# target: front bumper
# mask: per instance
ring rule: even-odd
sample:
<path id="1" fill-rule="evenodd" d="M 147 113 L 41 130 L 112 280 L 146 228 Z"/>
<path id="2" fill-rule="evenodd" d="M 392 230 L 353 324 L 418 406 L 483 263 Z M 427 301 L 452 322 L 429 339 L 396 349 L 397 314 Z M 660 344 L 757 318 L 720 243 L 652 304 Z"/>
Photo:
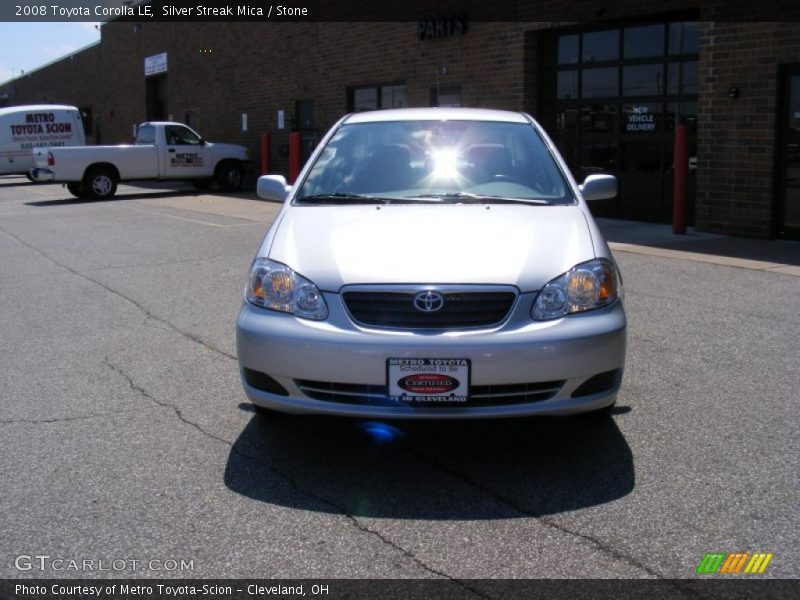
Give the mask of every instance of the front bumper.
<path id="1" fill-rule="evenodd" d="M 52 170 L 40 168 L 35 168 L 30 171 L 30 175 L 33 180 L 37 182 L 53 182 L 55 178 Z"/>
<path id="2" fill-rule="evenodd" d="M 242 377 L 244 391 L 252 403 L 263 407 L 293 413 L 310 413 L 377 418 L 470 418 L 536 415 L 565 415 L 599 409 L 614 403 L 619 386 L 619 378 L 612 388 L 574 398 L 571 394 L 590 378 L 600 373 L 623 369 L 626 344 L 626 318 L 620 302 L 607 308 L 546 322 L 535 322 L 528 316 L 535 294 L 522 294 L 510 319 L 495 328 L 466 331 L 424 332 L 379 330 L 354 325 L 336 294 L 324 293 L 331 314 L 326 321 L 310 321 L 243 303 L 236 324 L 239 367 L 270 375 L 289 395 L 275 394 L 253 387 Z M 388 358 L 467 358 L 471 364 L 471 386 L 502 386 L 527 383 L 564 381 L 554 396 L 536 402 L 482 406 L 415 407 L 400 403 L 356 404 L 319 400 L 306 396 L 297 385 L 298 379 L 364 386 L 387 386 L 386 363 Z"/>

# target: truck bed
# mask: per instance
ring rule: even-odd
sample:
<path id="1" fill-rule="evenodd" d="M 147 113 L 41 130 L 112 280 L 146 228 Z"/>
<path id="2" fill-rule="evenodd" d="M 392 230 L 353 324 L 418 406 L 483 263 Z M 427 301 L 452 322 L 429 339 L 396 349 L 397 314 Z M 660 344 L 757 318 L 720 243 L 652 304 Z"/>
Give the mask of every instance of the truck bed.
<path id="1" fill-rule="evenodd" d="M 120 180 L 141 179 L 150 179 L 159 177 L 158 150 L 155 145 L 118 145 L 114 146 L 94 146 L 47 148 L 38 148 L 34 150 L 34 160 L 37 168 L 52 170 L 55 182 L 80 181 L 89 166 L 96 163 L 113 164 L 119 172 Z M 54 158 L 54 165 L 48 165 L 48 156 L 51 152 Z"/>

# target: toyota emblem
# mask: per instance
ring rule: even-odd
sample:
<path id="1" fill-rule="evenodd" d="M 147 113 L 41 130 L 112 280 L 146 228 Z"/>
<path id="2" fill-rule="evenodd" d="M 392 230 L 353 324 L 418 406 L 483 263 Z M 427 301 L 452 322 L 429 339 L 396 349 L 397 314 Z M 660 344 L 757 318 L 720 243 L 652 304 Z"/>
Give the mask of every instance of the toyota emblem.
<path id="1" fill-rule="evenodd" d="M 441 309 L 444 305 L 444 298 L 441 293 L 434 291 L 424 291 L 415 295 L 413 302 L 418 311 L 429 313 L 435 312 Z"/>

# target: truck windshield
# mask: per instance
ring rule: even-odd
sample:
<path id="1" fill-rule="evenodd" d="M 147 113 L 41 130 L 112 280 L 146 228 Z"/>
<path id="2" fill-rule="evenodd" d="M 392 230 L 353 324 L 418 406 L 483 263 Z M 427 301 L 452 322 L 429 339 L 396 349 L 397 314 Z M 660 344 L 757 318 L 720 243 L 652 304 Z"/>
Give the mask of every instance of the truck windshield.
<path id="1" fill-rule="evenodd" d="M 296 196 L 295 204 L 315 204 L 327 202 L 341 204 L 361 202 L 368 200 L 457 203 L 471 202 L 514 201 L 528 202 L 533 205 L 574 203 L 574 198 L 545 143 L 533 127 L 525 123 L 478 121 L 394 121 L 346 124 L 341 126 L 325 147 Z"/>

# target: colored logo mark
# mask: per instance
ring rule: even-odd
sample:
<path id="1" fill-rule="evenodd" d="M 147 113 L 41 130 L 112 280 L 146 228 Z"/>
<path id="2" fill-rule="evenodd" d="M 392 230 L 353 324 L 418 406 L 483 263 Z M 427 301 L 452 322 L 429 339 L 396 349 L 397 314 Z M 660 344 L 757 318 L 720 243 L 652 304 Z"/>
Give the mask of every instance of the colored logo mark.
<path id="1" fill-rule="evenodd" d="M 716 573 L 723 574 L 759 574 L 763 573 L 773 557 L 773 553 L 706 553 L 703 559 L 696 569 L 696 573 L 701 574 L 712 574 Z"/>

